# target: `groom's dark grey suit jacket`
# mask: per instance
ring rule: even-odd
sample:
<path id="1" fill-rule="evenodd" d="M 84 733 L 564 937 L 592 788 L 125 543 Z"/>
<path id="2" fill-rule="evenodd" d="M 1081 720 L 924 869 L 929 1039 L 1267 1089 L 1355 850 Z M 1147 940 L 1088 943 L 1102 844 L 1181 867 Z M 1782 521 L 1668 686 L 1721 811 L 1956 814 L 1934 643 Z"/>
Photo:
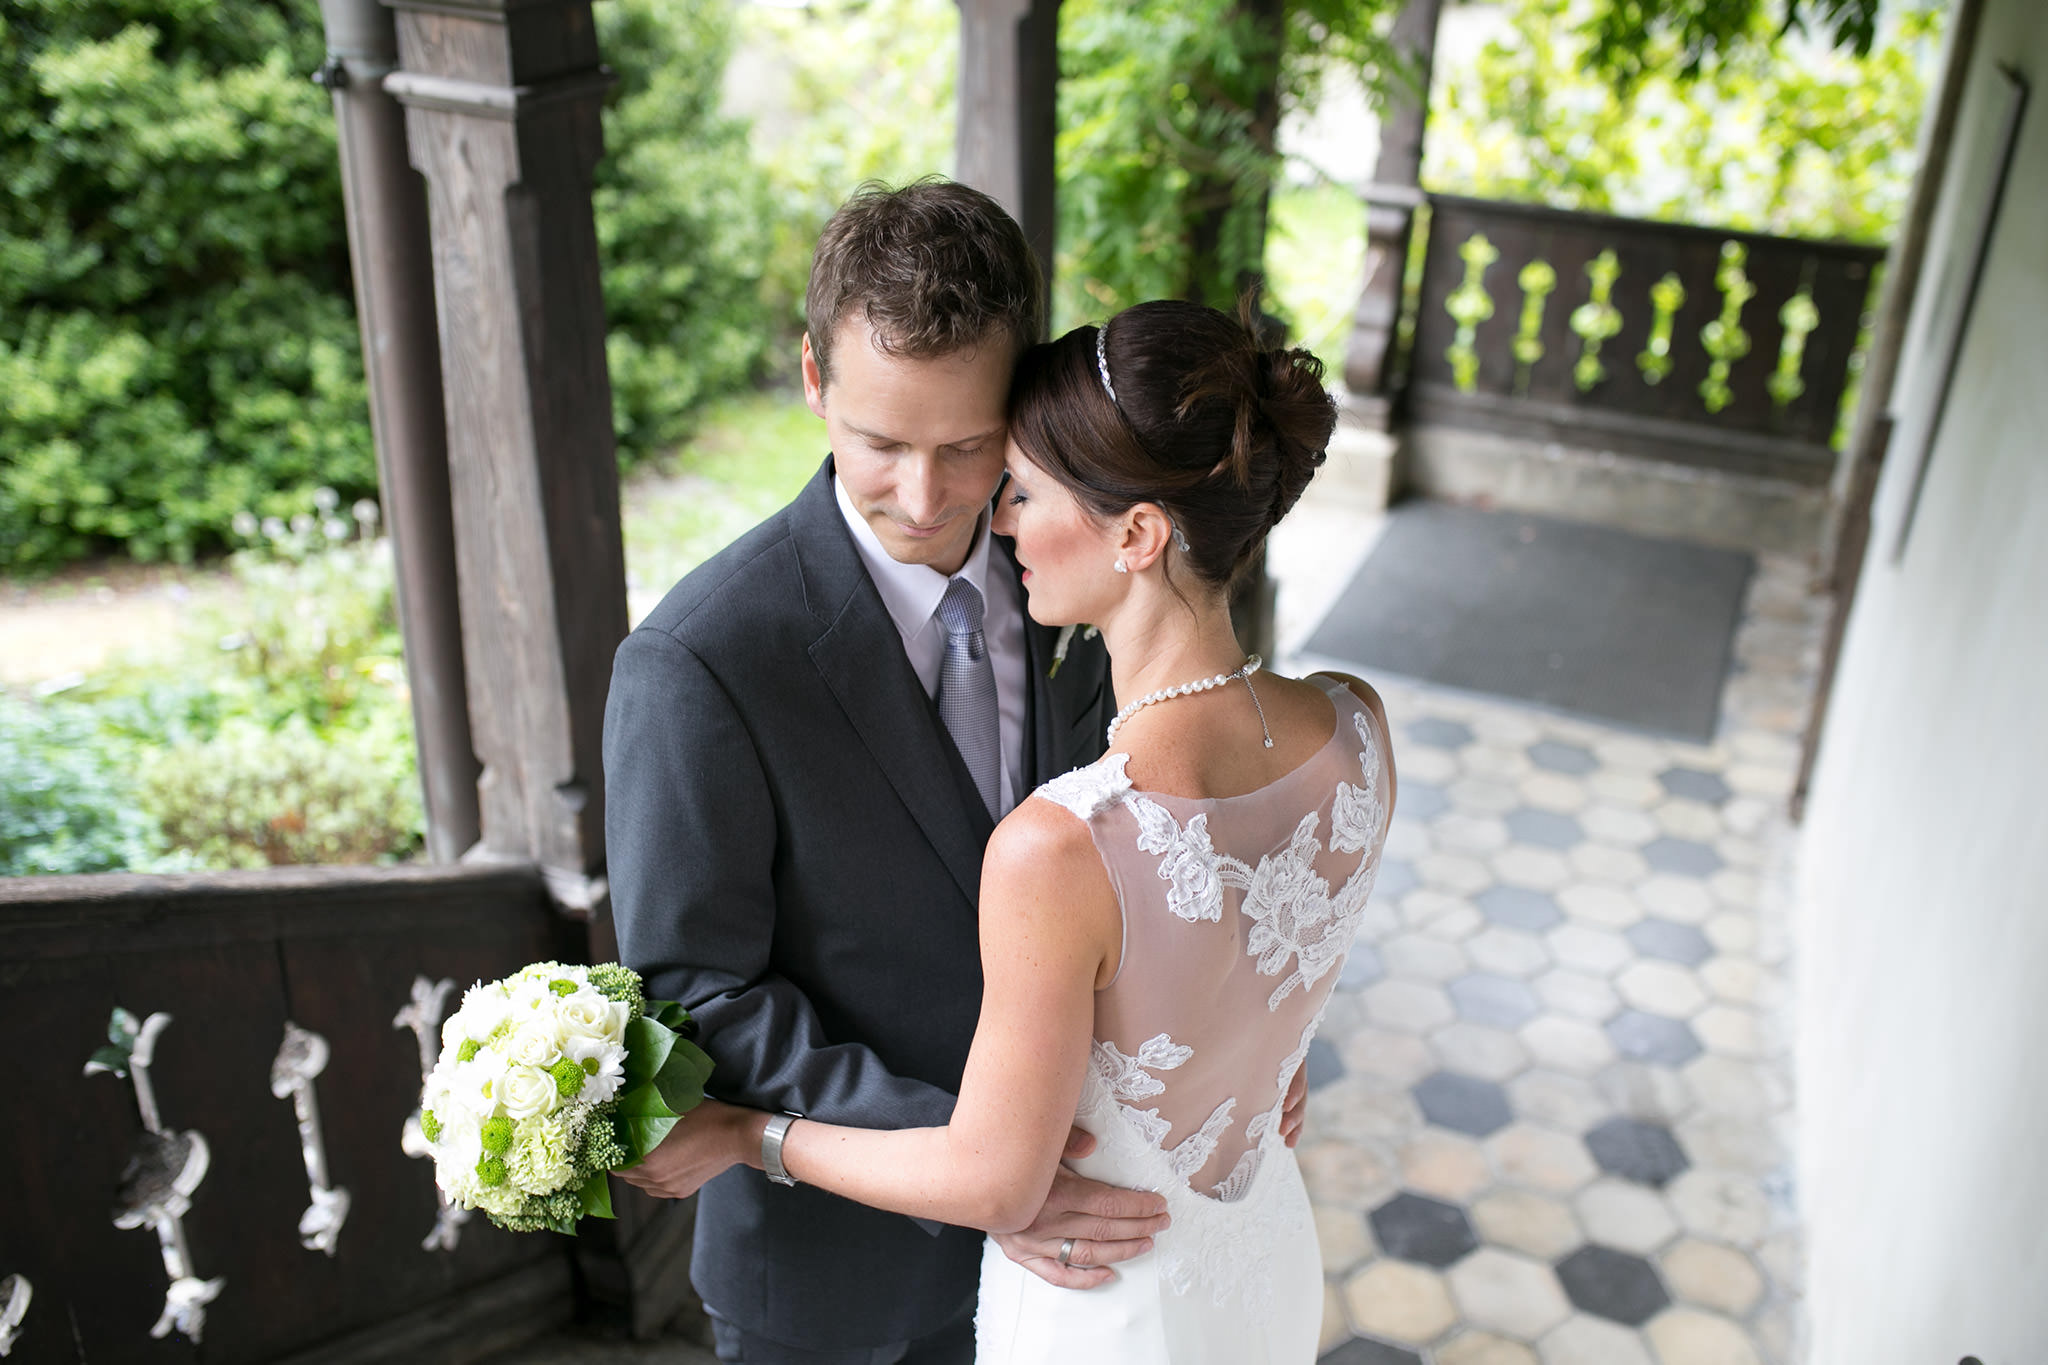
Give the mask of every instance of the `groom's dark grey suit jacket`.
<path id="1" fill-rule="evenodd" d="M 702 1027 L 701 1041 L 716 1063 L 710 1092 L 740 1104 L 866 1127 L 934 1126 L 949 1118 L 978 1014 L 981 985 L 976 908 L 982 853 L 993 826 L 862 562 L 833 494 L 830 460 L 791 504 L 684 578 L 624 642 L 616 657 L 604 728 L 608 869 L 622 959 L 644 976 L 650 997 L 681 1000 Z M 974 1293 L 981 1234 L 874 1211 L 809 1187 L 778 1188 L 750 1168 L 735 1168 L 706 1186 L 700 1198 L 692 1279 L 708 1305 L 743 1328 L 798 1346 L 852 1347 L 912 1339 L 938 1329 Z M 1026 781 L 1034 785 L 1098 757 L 1109 712 L 1106 658 L 1098 642 L 1077 642 L 1055 678 L 1047 679 L 1057 632 L 1027 621 Z M 1001 540 L 990 572 L 1017 570 Z"/>

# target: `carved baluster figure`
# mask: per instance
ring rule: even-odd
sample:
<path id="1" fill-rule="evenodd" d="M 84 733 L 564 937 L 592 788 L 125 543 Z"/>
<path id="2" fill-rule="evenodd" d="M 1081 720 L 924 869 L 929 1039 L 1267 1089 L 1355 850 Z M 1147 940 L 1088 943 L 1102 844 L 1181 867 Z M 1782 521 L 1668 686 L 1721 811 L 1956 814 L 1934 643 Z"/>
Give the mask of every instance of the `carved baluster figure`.
<path id="1" fill-rule="evenodd" d="M 8 1356 L 21 1337 L 21 1328 L 32 1299 L 32 1286 L 25 1276 L 13 1274 L 0 1281 L 0 1357 Z"/>
<path id="2" fill-rule="evenodd" d="M 333 1255 L 351 1203 L 348 1190 L 331 1186 L 314 1084 L 327 1065 L 331 1051 L 324 1037 L 287 1020 L 283 1042 L 271 1068 L 270 1086 L 274 1096 L 293 1100 L 311 1202 L 299 1220 L 300 1241 L 306 1249 Z"/>
<path id="3" fill-rule="evenodd" d="M 448 997 L 454 989 L 453 981 L 445 978 L 435 983 L 417 975 L 412 987 L 411 1000 L 394 1017 L 393 1028 L 412 1028 L 417 1040 L 423 1084 L 438 1059 L 440 1027 Z M 435 1225 L 421 1244 L 424 1250 L 453 1252 L 459 1241 L 461 1230 L 471 1211 L 452 1205 L 437 1186 L 438 1213 Z M 417 1106 L 404 1122 L 400 1146 L 407 1155 L 417 1158 L 431 1157 L 431 1151 L 421 1125 L 421 1113 Z"/>

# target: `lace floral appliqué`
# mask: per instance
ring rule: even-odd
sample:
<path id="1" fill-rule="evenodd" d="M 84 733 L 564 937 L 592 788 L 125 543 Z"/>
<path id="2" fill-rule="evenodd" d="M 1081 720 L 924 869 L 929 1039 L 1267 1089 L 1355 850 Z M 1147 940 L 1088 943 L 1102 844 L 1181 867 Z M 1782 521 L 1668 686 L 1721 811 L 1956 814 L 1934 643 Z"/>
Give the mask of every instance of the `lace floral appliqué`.
<path id="1" fill-rule="evenodd" d="M 1167 908 L 1176 916 L 1189 922 L 1220 921 L 1223 909 L 1223 886 L 1229 885 L 1241 890 L 1250 885 L 1250 869 L 1237 859 L 1216 854 L 1207 831 L 1207 814 L 1197 814 L 1182 828 L 1161 805 L 1134 794 L 1124 800 L 1139 825 L 1138 847 L 1143 851 L 1161 856 L 1156 875 L 1168 883 Z"/>
<path id="2" fill-rule="evenodd" d="M 1129 755 L 1125 753 L 1112 753 L 1092 764 L 1077 769 L 1039 785 L 1035 794 L 1062 807 L 1083 821 L 1091 819 L 1133 788 L 1125 770 Z"/>

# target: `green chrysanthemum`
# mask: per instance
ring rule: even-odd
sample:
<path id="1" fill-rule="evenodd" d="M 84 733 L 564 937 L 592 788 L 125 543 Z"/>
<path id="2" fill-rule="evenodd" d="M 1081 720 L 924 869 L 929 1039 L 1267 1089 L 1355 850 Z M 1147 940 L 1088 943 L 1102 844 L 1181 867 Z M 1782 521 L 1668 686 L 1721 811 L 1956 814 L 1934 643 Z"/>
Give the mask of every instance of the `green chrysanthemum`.
<path id="1" fill-rule="evenodd" d="M 577 989 L 576 983 L 570 980 L 557 978 L 549 982 L 549 990 L 559 996 L 565 997 L 574 993 Z"/>
<path id="2" fill-rule="evenodd" d="M 436 1114 L 431 1110 L 423 1110 L 421 1114 L 421 1131 L 429 1143 L 438 1141 L 442 1131 L 442 1125 Z"/>
<path id="3" fill-rule="evenodd" d="M 511 1145 L 514 1134 L 514 1123 L 508 1116 L 500 1115 L 486 1120 L 480 1127 L 480 1141 L 485 1152 L 501 1157 Z"/>
<path id="4" fill-rule="evenodd" d="M 474 1039 L 465 1039 L 460 1045 L 457 1052 L 457 1060 L 461 1062 L 467 1062 L 474 1059 L 483 1046 L 481 1041 Z"/>
<path id="5" fill-rule="evenodd" d="M 565 1057 L 558 1061 L 547 1072 L 554 1080 L 558 1097 L 566 1100 L 574 1097 L 581 1091 L 586 1075 L 582 1065 L 574 1059 Z"/>
<path id="6" fill-rule="evenodd" d="M 479 1184 L 486 1188 L 495 1188 L 503 1185 L 506 1181 L 508 1173 L 506 1162 L 500 1157 L 493 1155 L 487 1155 L 479 1160 L 476 1170 Z"/>

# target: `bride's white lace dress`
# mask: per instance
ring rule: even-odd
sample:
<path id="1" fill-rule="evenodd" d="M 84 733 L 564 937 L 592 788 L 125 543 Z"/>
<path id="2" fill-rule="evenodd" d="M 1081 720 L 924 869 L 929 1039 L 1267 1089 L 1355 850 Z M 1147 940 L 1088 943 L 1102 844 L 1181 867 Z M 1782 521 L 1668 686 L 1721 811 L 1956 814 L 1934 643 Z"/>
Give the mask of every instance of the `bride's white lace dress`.
<path id="1" fill-rule="evenodd" d="M 1093 1059 L 1076 1120 L 1100 1145 L 1073 1168 L 1103 1182 L 1164 1193 L 1173 1223 L 1150 1252 L 1118 1267 L 1118 1279 L 1092 1291 L 1057 1290 L 1008 1260 L 992 1243 L 985 1248 L 977 1323 L 979 1365 L 1309 1365 L 1315 1358 L 1323 1305 L 1322 1264 L 1297 1163 L 1276 1132 L 1287 1083 L 1303 1060 L 1367 905 L 1390 815 L 1387 736 L 1346 685 L 1318 675 L 1337 712 L 1332 738 L 1309 761 L 1259 791 L 1222 799 L 1184 799 L 1135 789 L 1119 752 L 1046 784 L 1035 793 L 1086 821 L 1122 905 L 1125 937 L 1118 978 L 1096 995 Z"/>

